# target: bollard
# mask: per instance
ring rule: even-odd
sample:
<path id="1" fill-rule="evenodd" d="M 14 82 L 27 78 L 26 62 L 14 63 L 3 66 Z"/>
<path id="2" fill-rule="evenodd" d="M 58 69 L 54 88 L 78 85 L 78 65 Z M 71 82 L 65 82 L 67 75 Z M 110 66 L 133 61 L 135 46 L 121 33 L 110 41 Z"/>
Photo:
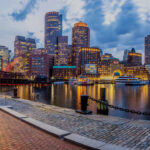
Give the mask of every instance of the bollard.
<path id="1" fill-rule="evenodd" d="M 17 88 L 14 88 L 14 94 L 13 98 L 18 98 L 17 95 Z"/>
<path id="2" fill-rule="evenodd" d="M 106 100 L 106 89 L 105 88 L 101 88 L 100 91 L 100 99 L 104 101 Z"/>
<path id="3" fill-rule="evenodd" d="M 108 115 L 109 110 L 107 105 L 101 104 L 99 101 L 97 104 L 97 114 L 101 114 Z M 106 89 L 105 88 L 101 88 L 100 91 L 100 100 L 107 102 L 105 103 L 108 104 L 108 101 L 106 99 Z"/>
<path id="4" fill-rule="evenodd" d="M 83 114 L 90 114 L 93 112 L 88 110 L 87 111 L 88 101 L 88 97 L 90 96 L 86 95 L 81 95 L 81 110 L 76 110 L 76 112 Z"/>

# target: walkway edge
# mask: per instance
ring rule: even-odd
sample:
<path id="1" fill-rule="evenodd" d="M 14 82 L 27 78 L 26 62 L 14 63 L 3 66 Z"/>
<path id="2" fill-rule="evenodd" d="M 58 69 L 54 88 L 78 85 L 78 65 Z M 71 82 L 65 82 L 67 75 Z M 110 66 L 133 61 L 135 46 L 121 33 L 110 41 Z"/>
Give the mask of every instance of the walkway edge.
<path id="1" fill-rule="evenodd" d="M 77 134 L 71 134 L 69 135 L 64 137 L 64 139 L 70 142 L 74 143 L 78 145 L 82 145 L 81 146 L 89 148 L 95 150 L 135 150 L 133 149 L 132 149 L 116 145 L 104 143 L 105 142 L 94 140 L 95 139 L 90 139 L 79 135 Z"/>
<path id="2" fill-rule="evenodd" d="M 40 129 L 41 130 L 46 131 L 46 132 L 51 134 L 60 138 L 62 138 L 67 135 L 71 134 L 71 133 L 64 130 L 62 130 L 53 126 L 51 126 L 40 121 L 30 118 L 26 116 L 11 109 L 8 109 L 10 108 L 3 106 L 5 107 L 0 107 L 0 111 L 1 110 L 20 120 L 25 122 L 35 127 Z"/>
<path id="3" fill-rule="evenodd" d="M 63 139 L 69 142 L 71 142 L 77 145 L 79 145 L 83 147 L 88 148 L 95 150 L 128 150 L 134 150 L 132 149 L 115 145 L 111 144 L 108 144 L 101 141 L 99 141 L 82 136 L 78 135 L 79 134 L 74 134 L 64 130 L 62 130 L 53 126 L 51 126 L 42 122 L 28 117 L 9 108 L 13 108 L 10 106 L 0 106 L 0 110 L 1 110 L 20 120 L 35 127 L 48 133 Z"/>

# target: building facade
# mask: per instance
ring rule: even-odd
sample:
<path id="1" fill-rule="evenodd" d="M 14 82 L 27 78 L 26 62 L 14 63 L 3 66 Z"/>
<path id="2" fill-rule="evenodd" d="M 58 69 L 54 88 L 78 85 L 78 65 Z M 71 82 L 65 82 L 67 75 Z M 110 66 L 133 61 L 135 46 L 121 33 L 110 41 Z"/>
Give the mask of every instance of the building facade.
<path id="1" fill-rule="evenodd" d="M 48 78 L 49 78 L 50 72 L 50 68 L 54 65 L 53 62 L 53 56 L 46 54 L 33 54 L 29 56 L 29 75 L 33 80 L 36 76 L 41 75 L 43 75 L 47 77 Z"/>
<path id="2" fill-rule="evenodd" d="M 128 66 L 138 66 L 142 65 L 142 54 L 134 52 L 129 52 L 128 55 L 128 61 L 127 62 Z"/>
<path id="3" fill-rule="evenodd" d="M 2 65 L 1 68 L 2 70 L 5 69 L 8 64 L 9 64 L 10 60 L 10 55 L 11 51 L 5 46 L 0 46 L 0 50 L 1 64 Z"/>
<path id="4" fill-rule="evenodd" d="M 57 44 L 57 38 L 58 36 L 62 36 L 62 15 L 58 13 L 60 12 L 48 12 L 47 14 L 46 12 L 45 19 L 45 49 L 46 49 L 48 54 L 56 54 Z"/>
<path id="5" fill-rule="evenodd" d="M 32 53 L 36 48 L 36 44 L 35 39 L 27 38 L 26 41 L 27 51 Z"/>
<path id="6" fill-rule="evenodd" d="M 92 48 L 87 47 L 83 48 L 80 48 L 79 53 L 79 60 L 80 66 L 84 66 L 86 64 L 96 64 L 94 65 L 98 66 L 100 62 L 100 49 L 96 48 Z"/>
<path id="7" fill-rule="evenodd" d="M 68 36 L 58 36 L 57 43 L 58 44 L 56 54 L 56 65 L 66 65 L 67 67 L 68 63 L 68 55 L 69 51 L 68 46 Z"/>
<path id="8" fill-rule="evenodd" d="M 26 54 L 27 50 L 27 45 L 26 40 L 24 36 L 16 36 L 14 44 L 14 58 L 18 57 L 23 56 Z"/>
<path id="9" fill-rule="evenodd" d="M 69 78 L 76 77 L 77 76 L 76 71 L 76 66 L 53 66 L 53 76 L 54 78 L 65 79 L 71 79 Z"/>
<path id="10" fill-rule="evenodd" d="M 145 63 L 146 65 L 150 64 L 150 35 L 147 35 L 145 38 Z"/>
<path id="11" fill-rule="evenodd" d="M 123 59 L 123 63 L 125 63 L 126 64 L 128 60 L 128 53 L 131 51 L 126 49 L 124 51 Z"/>
<path id="12" fill-rule="evenodd" d="M 21 57 L 19 56 L 24 57 L 26 56 L 26 53 L 32 53 L 36 48 L 36 44 L 35 39 L 27 38 L 27 39 L 23 36 L 16 36 L 14 44 L 14 58 Z"/>
<path id="13" fill-rule="evenodd" d="M 75 24 L 72 30 L 72 43 L 73 57 L 72 59 L 74 67 L 75 66 L 77 66 L 78 69 L 79 66 L 79 52 L 80 48 L 85 47 L 90 47 L 90 28 L 89 30 L 88 25 L 82 22 L 79 22 Z"/>

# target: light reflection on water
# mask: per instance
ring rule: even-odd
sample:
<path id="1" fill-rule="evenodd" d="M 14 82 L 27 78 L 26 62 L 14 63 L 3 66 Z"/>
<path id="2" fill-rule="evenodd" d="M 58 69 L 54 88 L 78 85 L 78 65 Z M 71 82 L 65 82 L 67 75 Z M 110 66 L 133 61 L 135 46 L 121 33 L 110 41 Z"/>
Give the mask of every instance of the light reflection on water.
<path id="1" fill-rule="evenodd" d="M 34 101 L 38 101 L 43 103 L 50 104 L 62 107 L 71 108 L 75 109 L 80 108 L 80 97 L 82 94 L 91 96 L 92 97 L 98 99 L 100 98 L 100 89 L 102 88 L 106 88 L 106 98 L 109 102 L 109 104 L 112 104 L 120 107 L 142 111 L 150 112 L 150 96 L 149 98 L 150 87 L 149 85 L 139 86 L 128 86 L 122 85 L 108 84 L 102 85 L 104 84 L 96 84 L 93 86 L 80 86 L 65 84 L 63 85 L 53 85 L 44 87 L 42 86 L 35 86 L 23 85 L 17 86 L 18 90 L 18 96 L 23 99 L 28 99 Z M 117 116 L 126 118 L 141 119 L 150 119 L 150 117 L 139 115 L 118 111 L 111 109 L 109 109 L 109 115 Z M 0 90 L 1 94 L 13 95 L 13 90 L 12 92 L 13 87 L 4 86 L 0 86 Z M 89 109 L 93 111 L 95 114 L 97 111 L 97 106 L 94 102 L 90 102 L 88 108 Z"/>

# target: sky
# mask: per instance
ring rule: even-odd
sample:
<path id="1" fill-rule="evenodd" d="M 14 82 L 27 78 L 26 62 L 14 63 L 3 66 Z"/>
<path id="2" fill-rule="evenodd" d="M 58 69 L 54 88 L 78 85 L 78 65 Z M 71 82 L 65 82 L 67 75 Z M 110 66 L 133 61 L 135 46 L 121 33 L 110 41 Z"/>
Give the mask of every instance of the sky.
<path id="1" fill-rule="evenodd" d="M 63 35 L 68 35 L 70 44 L 71 44 L 72 30 L 74 23 L 81 21 L 87 23 L 90 29 L 91 36 L 91 46 L 94 47 L 95 46 L 101 48 L 103 52 L 112 53 L 114 57 L 116 57 L 122 60 L 123 54 L 124 49 L 130 49 L 134 47 L 136 51 L 142 53 L 144 57 L 144 37 L 150 34 L 150 0 L 4 0 L 0 0 L 0 44 L 8 47 L 14 52 L 14 44 L 15 36 L 18 35 L 34 38 L 36 39 L 38 47 L 44 47 L 44 17 L 46 12 L 53 11 L 59 11 L 63 16 Z"/>

